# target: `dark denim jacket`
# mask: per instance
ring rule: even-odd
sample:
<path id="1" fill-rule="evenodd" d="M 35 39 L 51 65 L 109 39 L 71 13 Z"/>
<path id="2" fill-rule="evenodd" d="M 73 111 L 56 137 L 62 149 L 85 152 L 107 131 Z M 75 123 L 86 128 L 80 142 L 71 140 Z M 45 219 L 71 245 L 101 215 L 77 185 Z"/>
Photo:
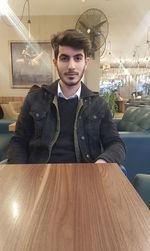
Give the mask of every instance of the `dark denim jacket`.
<path id="1" fill-rule="evenodd" d="M 16 132 L 11 141 L 8 153 L 8 163 L 47 163 L 50 158 L 52 148 L 58 137 L 60 129 L 60 122 L 57 101 L 57 88 L 58 80 L 50 86 L 44 86 L 28 94 L 26 98 L 16 125 Z M 125 148 L 123 143 L 118 134 L 115 123 L 113 122 L 111 113 L 105 101 L 97 94 L 90 91 L 82 82 L 81 97 L 78 104 L 74 128 L 74 140 L 77 162 L 94 162 L 100 158 L 105 160 L 108 162 L 115 162 L 121 165 L 124 160 L 125 156 Z"/>

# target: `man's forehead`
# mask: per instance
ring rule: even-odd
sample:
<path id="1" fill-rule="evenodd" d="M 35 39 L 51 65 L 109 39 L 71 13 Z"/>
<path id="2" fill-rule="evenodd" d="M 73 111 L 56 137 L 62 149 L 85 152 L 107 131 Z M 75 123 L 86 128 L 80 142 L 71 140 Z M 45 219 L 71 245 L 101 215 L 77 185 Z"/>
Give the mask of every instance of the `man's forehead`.
<path id="1" fill-rule="evenodd" d="M 59 55 L 63 54 L 72 56 L 73 55 L 80 55 L 78 54 L 83 55 L 84 55 L 84 50 L 82 49 L 78 49 L 68 46 L 59 46 Z"/>

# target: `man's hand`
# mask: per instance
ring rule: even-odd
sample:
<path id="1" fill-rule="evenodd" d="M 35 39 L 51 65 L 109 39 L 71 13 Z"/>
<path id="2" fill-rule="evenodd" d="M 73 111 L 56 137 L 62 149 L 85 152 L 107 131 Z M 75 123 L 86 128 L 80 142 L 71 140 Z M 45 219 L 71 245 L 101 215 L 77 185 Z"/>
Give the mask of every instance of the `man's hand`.
<path id="1" fill-rule="evenodd" d="M 99 163 L 107 163 L 105 160 L 101 159 L 100 159 L 95 162 L 96 164 Z"/>

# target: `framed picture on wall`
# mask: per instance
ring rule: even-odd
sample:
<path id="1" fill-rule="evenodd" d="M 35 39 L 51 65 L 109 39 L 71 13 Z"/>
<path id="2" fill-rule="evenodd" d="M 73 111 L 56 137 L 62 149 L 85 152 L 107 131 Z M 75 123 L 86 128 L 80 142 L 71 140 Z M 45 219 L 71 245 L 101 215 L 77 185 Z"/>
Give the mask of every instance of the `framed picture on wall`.
<path id="1" fill-rule="evenodd" d="M 11 56 L 11 60 L 12 82 L 12 88 L 29 88 L 33 85 L 35 85 L 50 84 L 53 80 L 52 54 L 51 44 L 48 42 L 32 42 L 28 43 L 24 42 L 11 42 L 10 44 Z"/>

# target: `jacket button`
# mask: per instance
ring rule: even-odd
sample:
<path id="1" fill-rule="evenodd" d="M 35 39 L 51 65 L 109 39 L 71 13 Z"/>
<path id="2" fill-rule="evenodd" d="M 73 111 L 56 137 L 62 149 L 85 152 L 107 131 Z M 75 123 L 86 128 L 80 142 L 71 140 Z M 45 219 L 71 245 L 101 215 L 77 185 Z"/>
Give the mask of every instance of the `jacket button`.
<path id="1" fill-rule="evenodd" d="M 39 113 L 36 113 L 36 117 L 39 117 Z"/>
<path id="2" fill-rule="evenodd" d="M 85 136 L 81 136 L 81 139 L 84 140 L 85 140 Z"/>
<path id="3" fill-rule="evenodd" d="M 95 115 L 93 115 L 93 119 L 97 119 L 97 116 Z"/>
<path id="4" fill-rule="evenodd" d="M 89 154 L 86 154 L 86 157 L 89 158 L 90 158 Z"/>

